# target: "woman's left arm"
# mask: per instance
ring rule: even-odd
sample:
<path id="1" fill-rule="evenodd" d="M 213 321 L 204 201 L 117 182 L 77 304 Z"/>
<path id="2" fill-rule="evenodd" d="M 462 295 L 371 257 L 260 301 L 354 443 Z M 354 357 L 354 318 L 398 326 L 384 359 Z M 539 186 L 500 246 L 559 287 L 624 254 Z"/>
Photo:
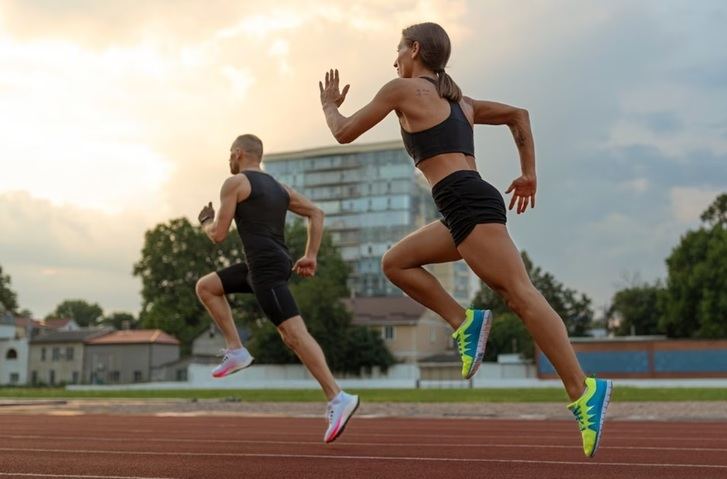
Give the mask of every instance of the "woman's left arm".
<path id="1" fill-rule="evenodd" d="M 395 79 L 385 84 L 368 104 L 349 117 L 344 116 L 337 110 L 345 99 L 350 85 L 346 85 L 343 90 L 339 92 L 339 77 L 338 70 L 332 70 L 325 75 L 325 83 L 319 81 L 320 97 L 327 124 L 333 135 L 339 143 L 350 143 L 384 119 L 392 110 L 396 109 L 403 86 L 401 79 Z"/>
<path id="2" fill-rule="evenodd" d="M 521 168 L 521 176 L 512 182 L 506 193 L 514 192 L 508 209 L 512 209 L 517 200 L 517 214 L 524 213 L 528 206 L 535 208 L 535 195 L 537 187 L 535 160 L 535 149 L 528 111 L 524 109 L 496 102 L 475 100 L 464 96 L 465 101 L 473 107 L 475 124 L 506 125 L 510 128 L 519 153 Z"/>

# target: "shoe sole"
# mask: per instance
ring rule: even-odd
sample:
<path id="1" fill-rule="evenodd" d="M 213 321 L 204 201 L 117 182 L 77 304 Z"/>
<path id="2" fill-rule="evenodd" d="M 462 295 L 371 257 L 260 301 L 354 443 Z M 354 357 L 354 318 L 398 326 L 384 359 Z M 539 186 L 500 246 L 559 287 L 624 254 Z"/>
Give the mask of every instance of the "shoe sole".
<path id="1" fill-rule="evenodd" d="M 613 383 L 610 379 L 607 382 L 607 387 L 603 406 L 601 412 L 599 420 L 599 429 L 593 451 L 589 457 L 594 457 L 595 454 L 600 444 L 601 436 L 603 430 L 603 426 L 606 414 L 606 411 L 610 402 L 610 399 L 613 387 Z"/>
<path id="2" fill-rule="evenodd" d="M 475 358 L 469 372 L 465 377 L 466 381 L 470 379 L 478 372 L 485 353 L 486 345 L 490 330 L 493 318 L 493 313 L 489 310 L 485 310 L 485 314 L 483 320 L 483 324 L 480 330 Z"/>
<path id="3" fill-rule="evenodd" d="M 229 376 L 247 368 L 251 366 L 256 361 L 253 357 L 250 362 L 247 364 L 243 366 L 233 369 L 229 371 L 225 374 L 224 375 L 216 376 L 213 375 L 213 378 L 220 379 Z"/>
<path id="4" fill-rule="evenodd" d="M 335 436 L 325 442 L 329 444 L 335 440 L 342 435 L 348 423 L 354 414 L 357 410 L 360 404 L 360 398 L 357 397 L 355 406 L 354 407 Z"/>

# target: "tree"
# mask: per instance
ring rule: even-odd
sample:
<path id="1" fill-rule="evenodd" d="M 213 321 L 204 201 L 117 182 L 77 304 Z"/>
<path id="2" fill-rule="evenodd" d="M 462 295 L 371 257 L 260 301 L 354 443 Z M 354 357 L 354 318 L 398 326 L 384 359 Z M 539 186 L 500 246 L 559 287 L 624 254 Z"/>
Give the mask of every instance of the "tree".
<path id="1" fill-rule="evenodd" d="M 125 312 L 115 312 L 104 317 L 100 324 L 106 327 L 110 327 L 117 330 L 128 329 L 135 329 L 138 325 L 138 321 L 133 314 Z"/>
<path id="2" fill-rule="evenodd" d="M 563 320 L 570 336 L 583 336 L 593 320 L 593 311 L 591 307 L 591 299 L 587 296 L 565 286 L 556 280 L 552 274 L 545 272 L 539 267 L 534 266 L 527 253 L 523 251 L 521 255 L 528 274 L 534 285 Z M 507 306 L 501 296 L 497 294 L 483 283 L 480 290 L 473 300 L 473 306 L 482 309 L 490 309 L 496 315 L 512 312 Z"/>
<path id="3" fill-rule="evenodd" d="M 340 300 L 348 296 L 347 279 L 349 271 L 339 252 L 333 245 L 329 234 L 324 234 L 318 257 L 318 270 L 314 278 L 306 279 L 295 276 L 291 278 L 291 289 L 310 333 L 320 344 L 333 371 L 357 373 L 364 367 L 378 366 L 385 370 L 395 361 L 378 334 L 363 327 L 351 324 L 351 314 Z M 266 321 L 258 321 L 253 329 L 250 350 L 256 358 L 260 358 L 261 362 L 284 363 L 297 362 L 297 358 L 283 345 L 274 328 Z M 303 222 L 297 221 L 288 226 L 286 233 L 289 249 L 294 259 L 304 254 L 307 235 Z"/>
<path id="4" fill-rule="evenodd" d="M 658 325 L 663 314 L 663 296 L 665 292 L 663 285 L 658 281 L 654 284 L 636 284 L 622 289 L 616 292 L 606 314 L 608 318 L 618 318 L 618 325 L 614 328 L 614 333 L 621 336 L 628 335 L 650 335 L 663 333 Z"/>
<path id="5" fill-rule="evenodd" d="M 702 215 L 702 219 L 708 226 L 686 233 L 666 261 L 668 272 L 667 286 L 663 301 L 664 313 L 659 326 L 669 337 L 727 338 L 727 225 L 724 220 L 727 212 L 727 195 L 722 193 Z"/>
<path id="6" fill-rule="evenodd" d="M 212 243 L 201 229 L 192 225 L 186 218 L 178 218 L 157 226 L 146 232 L 140 260 L 134 265 L 133 274 L 140 277 L 142 282 L 142 306 L 139 319 L 141 326 L 145 328 L 157 328 L 175 336 L 182 342 L 182 350 L 185 354 L 190 350 L 192 340 L 200 333 L 209 327 L 210 319 L 206 311 L 196 296 L 195 285 L 199 278 L 206 274 L 243 260 L 243 255 L 239 239 L 230 234 L 223 243 L 217 245 Z"/>
<path id="7" fill-rule="evenodd" d="M 182 217 L 157 226 L 146 233 L 141 258 L 134 266 L 134 274 L 142 278 L 142 308 L 140 319 L 143 326 L 159 328 L 178 337 L 183 344 L 183 351 L 188 353 L 193 339 L 209 326 L 210 318 L 196 297 L 194 284 L 202 275 L 243 260 L 244 256 L 239 239 L 233 232 L 219 245 L 212 244 L 201 229 L 194 227 Z M 318 258 L 318 270 L 314 278 L 306 279 L 293 274 L 290 281 L 290 287 L 309 330 L 320 343 L 333 370 L 357 372 L 359 367 L 377 365 L 384 368 L 393 363 L 393 359 L 381 339 L 375 333 L 359 331 L 360 327 L 351 325 L 351 316 L 339 299 L 349 296 L 346 284 L 348 269 L 328 234 L 324 235 Z M 252 335 L 248 347 L 259 363 L 288 363 L 297 362 L 295 355 L 286 348 L 273 325 L 266 319 L 253 295 L 238 294 L 228 297 L 235 321 L 251 329 Z M 291 256 L 295 259 L 303 255 L 307 238 L 306 228 L 300 220 L 286 226 L 286 237 Z M 367 358 L 375 358 L 380 362 L 373 364 L 363 364 Z M 371 348 L 365 355 L 360 353 L 362 347 Z"/>
<path id="8" fill-rule="evenodd" d="M 46 319 L 59 318 L 72 318 L 79 326 L 84 327 L 94 326 L 99 322 L 103 315 L 103 310 L 98 304 L 94 303 L 93 304 L 81 299 L 74 299 L 70 300 L 66 300 L 59 304 L 52 313 L 47 316 Z"/>
<path id="9" fill-rule="evenodd" d="M 0 312 L 3 310 L 13 312 L 18 308 L 17 299 L 17 295 L 11 288 L 11 279 L 9 275 L 3 275 L 2 266 L 0 266 Z"/>
<path id="10" fill-rule="evenodd" d="M 727 227 L 727 193 L 723 193 L 717 197 L 713 203 L 701 214 L 701 220 L 712 227 L 721 226 L 723 229 Z"/>
<path id="11" fill-rule="evenodd" d="M 488 340 L 485 356 L 485 360 L 494 362 L 499 354 L 521 353 L 525 358 L 534 358 L 534 352 L 533 340 L 521 320 L 514 314 L 510 312 L 505 312 L 495 315 Z"/>

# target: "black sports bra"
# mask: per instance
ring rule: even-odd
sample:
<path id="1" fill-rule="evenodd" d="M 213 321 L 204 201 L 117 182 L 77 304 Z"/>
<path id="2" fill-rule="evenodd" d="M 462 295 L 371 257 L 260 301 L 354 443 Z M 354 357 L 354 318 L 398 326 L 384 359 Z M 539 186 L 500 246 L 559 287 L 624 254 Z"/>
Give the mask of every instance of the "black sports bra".
<path id="1" fill-rule="evenodd" d="M 459 152 L 469 156 L 474 156 L 473 129 L 458 102 L 449 101 L 450 107 L 450 115 L 442 122 L 428 129 L 412 133 L 406 131 L 401 126 L 401 135 L 408 154 L 413 158 L 416 166 L 422 161 L 439 154 L 446 153 Z M 435 80 L 427 77 L 421 77 L 435 84 Z"/>

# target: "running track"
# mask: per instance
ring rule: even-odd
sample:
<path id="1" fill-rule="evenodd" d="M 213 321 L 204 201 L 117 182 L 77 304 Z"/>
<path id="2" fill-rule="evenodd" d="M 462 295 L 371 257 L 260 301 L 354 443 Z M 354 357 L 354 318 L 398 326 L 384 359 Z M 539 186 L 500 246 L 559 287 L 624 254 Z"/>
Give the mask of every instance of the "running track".
<path id="1" fill-rule="evenodd" d="M 195 478 L 202 479 L 251 478 L 459 478 L 625 478 L 629 479 L 652 478 L 727 478 L 727 422 L 699 423 L 608 421 L 600 451 L 595 459 L 586 459 L 581 452 L 575 421 L 375 418 L 355 417 L 341 438 L 330 446 L 321 443 L 324 425 L 323 418 L 251 417 L 210 417 L 85 415 L 81 416 L 11 415 L 0 416 L 0 477 L 18 477 L 125 479 Z"/>

